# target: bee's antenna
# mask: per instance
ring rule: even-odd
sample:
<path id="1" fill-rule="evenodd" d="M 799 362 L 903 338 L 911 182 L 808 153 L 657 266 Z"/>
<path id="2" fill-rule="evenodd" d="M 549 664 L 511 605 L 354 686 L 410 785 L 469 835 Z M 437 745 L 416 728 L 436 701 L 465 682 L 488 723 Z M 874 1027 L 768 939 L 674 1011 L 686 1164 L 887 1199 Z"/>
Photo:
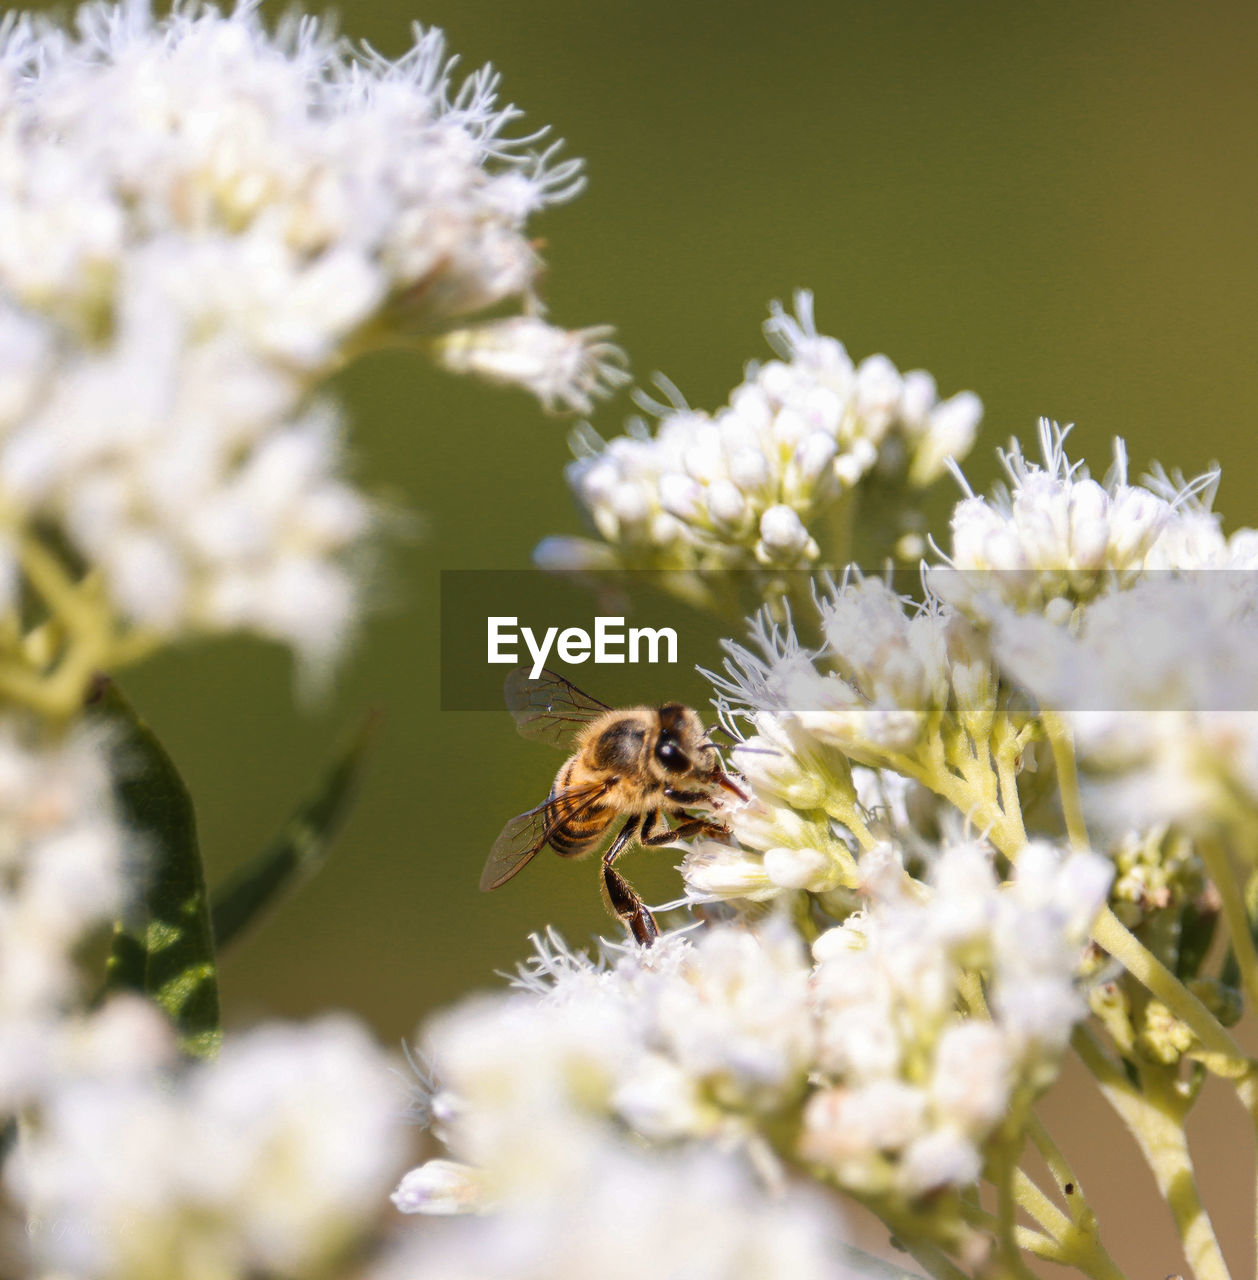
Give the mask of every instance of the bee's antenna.
<path id="1" fill-rule="evenodd" d="M 712 734 L 719 732 L 734 742 L 740 741 L 737 737 L 725 724 L 718 721 L 710 727 L 704 728 L 704 739 L 710 739 Z"/>

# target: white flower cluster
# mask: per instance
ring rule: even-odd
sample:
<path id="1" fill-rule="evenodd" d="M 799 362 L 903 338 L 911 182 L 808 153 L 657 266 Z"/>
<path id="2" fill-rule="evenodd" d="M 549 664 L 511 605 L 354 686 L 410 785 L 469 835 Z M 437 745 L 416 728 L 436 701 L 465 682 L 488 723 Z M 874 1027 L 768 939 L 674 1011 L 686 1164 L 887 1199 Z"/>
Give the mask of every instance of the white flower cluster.
<path id="1" fill-rule="evenodd" d="M 305 1027 L 270 1024 L 228 1040 L 218 1060 L 192 1067 L 173 1084 L 152 1070 L 102 1073 L 100 1054 L 92 1054 L 92 1070 L 64 1083 L 43 1101 L 38 1121 L 6 1166 L 6 1188 L 28 1214 L 27 1235 L 34 1262 L 52 1273 L 102 1280 L 167 1280 L 172 1276 L 320 1275 L 377 1215 L 387 1188 L 405 1161 L 405 1130 L 399 1123 L 398 1090 L 385 1057 L 356 1023 L 331 1016 Z"/>
<path id="2" fill-rule="evenodd" d="M 791 723 L 824 744 L 839 748 L 846 756 L 876 768 L 888 753 L 912 751 L 932 721 L 950 711 L 961 720 L 991 702 L 996 682 L 986 644 L 968 620 L 930 595 L 922 607 L 898 595 L 884 581 L 852 575 L 813 596 L 823 643 L 815 650 L 804 648 L 790 619 L 780 626 L 766 609 L 751 623 L 751 638 L 759 653 L 727 640 L 724 676 L 712 676 L 717 691 L 757 722 L 761 714 Z"/>
<path id="3" fill-rule="evenodd" d="M 540 545 L 534 557 L 546 567 L 603 567 L 614 564 L 665 569 L 811 566 L 822 558 L 816 526 L 864 478 L 874 473 L 918 489 L 938 479 L 948 458 L 965 456 L 973 442 L 982 407 L 969 391 L 940 403 L 932 376 L 920 370 L 901 375 L 885 356 L 872 356 L 855 366 L 839 341 L 816 333 L 810 293 L 797 295 L 797 319 L 776 306 L 765 331 L 781 358 L 750 369 L 725 408 L 712 415 L 683 406 L 664 411 L 654 436 L 640 422 L 604 446 L 586 436 L 567 474 L 579 504 L 603 542 L 554 537 Z"/>
<path id="4" fill-rule="evenodd" d="M 1001 457 L 1011 486 L 989 499 L 971 493 L 954 508 L 951 521 L 952 543 L 948 563 L 960 573 L 932 572 L 934 587 L 961 602 L 984 593 L 1023 612 L 1046 610 L 1055 618 L 1068 617 L 1073 607 L 1105 592 L 1125 588 L 1150 571 L 1258 567 L 1258 531 L 1243 530 L 1225 539 L 1219 516 L 1210 509 L 1220 473 L 1213 470 L 1188 483 L 1175 483 L 1160 473 L 1146 486 L 1128 483 L 1126 445 L 1116 440 L 1114 465 L 1101 483 L 1091 478 L 1084 463 L 1070 461 L 1065 451 L 1066 429 L 1041 419 L 1039 434 L 1043 465 L 1028 460 L 1016 439 Z"/>
<path id="5" fill-rule="evenodd" d="M 800 1153 L 831 1173 L 842 1185 L 862 1194 L 915 1198 L 976 1180 L 982 1167 L 984 1144 L 1020 1103 L 1025 1103 L 1050 1082 L 1074 1024 L 1086 1014 L 1086 1004 L 1074 985 L 1089 927 L 1105 898 L 1112 868 L 1100 857 L 1079 852 L 1062 858 L 1050 844 L 1032 842 L 1022 851 L 1012 882 L 1000 886 L 983 846 L 970 842 L 943 850 L 931 874 L 932 892 L 924 898 L 888 847 L 869 853 L 862 863 L 871 896 L 870 908 L 822 935 L 813 946 L 818 961 L 812 988 L 819 1038 L 812 1078 L 818 1083 L 805 1106 Z M 966 974 L 982 974 L 991 1018 L 974 1006 L 962 1017 Z"/>
<path id="6" fill-rule="evenodd" d="M 838 894 L 837 916 L 841 917 L 852 904 L 845 891 L 856 888 L 859 879 L 854 856 L 840 825 L 857 811 L 855 783 L 848 761 L 837 748 L 803 732 L 793 720 L 765 712 L 755 717 L 758 731 L 736 745 L 731 758 L 751 791 L 750 804 L 733 807 L 725 814 L 738 843 L 703 839 L 694 843 L 681 864 L 688 898 L 694 902 L 728 899 L 766 901 L 795 889 L 822 895 Z"/>
<path id="7" fill-rule="evenodd" d="M 542 946 L 523 993 L 467 1005 L 433 1024 L 425 1043 L 445 1091 L 432 1104 L 449 1155 L 409 1174 L 394 1196 L 404 1211 L 439 1213 L 517 1204 L 549 1185 L 576 1185 L 620 1126 L 651 1142 L 701 1141 L 742 1149 L 771 1181 L 781 1180 L 775 1157 L 804 1158 L 850 1189 L 909 1202 L 977 1179 L 984 1145 L 1017 1097 L 1028 1099 L 1051 1081 L 1071 1027 L 1087 1010 L 1074 985 L 1089 924 L 1104 899 L 1112 869 L 1090 853 L 1060 858 L 1049 845 L 1028 845 L 1012 885 L 999 887 L 986 850 L 973 842 L 941 853 L 926 902 L 888 847 L 866 857 L 867 909 L 817 939 L 811 964 L 797 933 L 778 915 L 755 928 L 714 924 L 693 938 L 669 934 L 649 951 L 629 950 L 610 968 Z M 990 1019 L 958 1012 L 967 973 L 990 991 Z"/>
<path id="8" fill-rule="evenodd" d="M 517 296 L 532 308 L 537 257 L 524 229 L 529 215 L 579 189 L 579 165 L 503 136 L 519 112 L 496 104 L 497 77 L 487 68 L 455 86 L 440 32 L 418 32 L 415 47 L 396 62 L 351 50 L 312 20 L 290 21 L 272 36 L 249 0 L 228 15 L 195 3 L 155 20 L 146 0 L 87 4 L 75 13 L 75 36 L 34 17 L 6 22 L 0 41 L 0 608 L 14 606 L 16 534 L 32 522 L 54 522 L 79 556 L 102 571 L 118 614 L 149 634 L 246 629 L 289 643 L 316 667 L 336 655 L 359 608 L 353 561 L 375 518 L 370 504 L 344 479 L 337 415 L 311 391 L 355 353 L 414 332 L 435 334 L 470 313 Z M 478 361 L 474 331 L 447 338 L 466 366 L 530 386 L 548 403 L 587 409 L 613 351 L 595 335 L 567 334 L 530 317 L 490 328 Z"/>
<path id="9" fill-rule="evenodd" d="M 871 794 L 869 770 L 895 769 L 947 733 L 955 734 L 991 718 L 998 681 L 984 636 L 958 611 L 929 597 L 921 608 L 898 596 L 884 581 L 852 575 L 814 595 L 821 644 L 811 650 L 802 643 L 792 619 L 779 625 L 768 608 L 751 622 L 753 650 L 727 640 L 724 674 L 708 673 L 723 702 L 726 726 L 739 740 L 731 754 L 754 794 L 751 805 L 731 808 L 728 818 L 740 847 L 718 841 L 700 841 L 687 856 L 682 869 L 691 899 L 732 898 L 763 899 L 798 888 L 823 896 L 837 890 L 840 917 L 845 894 L 858 883 L 851 834 L 857 823 L 867 828 L 886 801 Z"/>

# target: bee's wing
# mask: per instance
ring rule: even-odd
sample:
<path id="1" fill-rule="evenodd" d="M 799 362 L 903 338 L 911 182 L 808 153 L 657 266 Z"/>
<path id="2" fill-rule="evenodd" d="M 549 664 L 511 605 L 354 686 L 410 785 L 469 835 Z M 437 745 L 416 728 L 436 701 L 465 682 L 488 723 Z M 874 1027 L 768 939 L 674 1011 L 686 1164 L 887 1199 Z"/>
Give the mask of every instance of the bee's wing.
<path id="1" fill-rule="evenodd" d="M 514 818 L 506 824 L 493 845 L 480 879 L 480 890 L 487 891 L 500 887 L 520 871 L 548 841 L 555 827 L 547 822 L 547 807 L 558 800 L 566 800 L 571 806 L 564 815 L 565 821 L 576 817 L 608 793 L 611 784 L 600 781 L 569 789 L 551 796 L 539 806 Z"/>
<path id="2" fill-rule="evenodd" d="M 527 667 L 520 666 L 507 675 L 504 690 L 507 705 L 522 736 L 565 749 L 584 725 L 609 710 L 608 706 L 582 692 L 561 676 L 546 669 L 535 680 L 529 676 Z"/>

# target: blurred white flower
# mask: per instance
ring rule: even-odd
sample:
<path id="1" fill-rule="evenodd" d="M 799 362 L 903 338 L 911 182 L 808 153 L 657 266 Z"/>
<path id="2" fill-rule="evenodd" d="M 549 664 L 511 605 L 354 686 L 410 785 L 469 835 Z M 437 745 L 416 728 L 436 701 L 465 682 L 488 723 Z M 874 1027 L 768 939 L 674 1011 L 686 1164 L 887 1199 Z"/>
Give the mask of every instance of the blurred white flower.
<path id="1" fill-rule="evenodd" d="M 610 342 L 611 328 L 605 325 L 577 331 L 564 331 L 534 317 L 520 316 L 447 333 L 437 342 L 436 356 L 445 367 L 457 373 L 473 372 L 490 381 L 525 387 L 532 392 L 546 409 L 590 413 L 595 400 L 630 380 L 621 349 Z"/>
<path id="2" fill-rule="evenodd" d="M 816 333 L 809 292 L 796 296 L 797 316 L 790 316 L 776 303 L 764 330 L 781 359 L 749 367 L 745 381 L 731 393 L 728 406 L 712 415 L 685 407 L 671 386 L 664 384 L 676 402 L 670 407 L 655 406 L 661 419 L 654 435 L 641 420 L 629 424 L 629 433 L 605 444 L 589 431 L 575 440 L 579 458 L 568 467 L 568 477 L 585 516 L 603 541 L 548 539 L 538 551 L 545 565 L 605 567 L 609 549 L 615 562 L 639 568 L 807 568 L 822 557 L 814 526 L 845 494 L 876 469 L 880 479 L 919 488 L 936 480 L 947 457 L 968 453 L 982 412 L 977 398 L 968 392 L 937 404 L 934 380 L 920 371 L 901 376 L 884 356 L 874 356 L 855 366 L 839 342 Z"/>
<path id="3" fill-rule="evenodd" d="M 397 1088 L 387 1060 L 358 1025 L 344 1018 L 332 1017 L 304 1026 L 265 1025 L 227 1041 L 219 1059 L 194 1066 L 174 1084 L 157 1075 L 89 1073 L 67 1081 L 43 1102 L 39 1121 L 6 1167 L 7 1186 L 37 1226 L 28 1232 L 37 1264 L 69 1274 L 113 1280 L 166 1280 L 173 1275 L 229 1277 L 262 1274 L 312 1274 L 328 1264 L 372 1222 L 405 1157 L 405 1133 L 398 1119 Z M 69 1230 L 39 1230 L 42 1221 L 69 1224 Z"/>
<path id="4" fill-rule="evenodd" d="M 114 798 L 108 742 L 97 729 L 82 727 L 57 740 L 43 735 L 34 724 L 9 718 L 0 722 L 0 1036 L 27 1021 L 58 1017 L 82 993 L 73 954 L 91 931 L 117 918 L 143 871 L 139 851 L 119 821 Z M 17 1066 L 15 1059 L 1 1054 L 0 1079 Z"/>
<path id="5" fill-rule="evenodd" d="M 477 1170 L 470 1166 L 449 1160 L 433 1159 L 409 1171 L 398 1185 L 391 1197 L 396 1207 L 403 1213 L 420 1213 L 434 1215 L 464 1213 L 482 1206 L 484 1199 L 483 1179 Z"/>
<path id="6" fill-rule="evenodd" d="M 468 1003 L 436 1019 L 425 1031 L 425 1048 L 445 1089 L 457 1100 L 441 1135 L 454 1160 L 483 1170 L 485 1195 L 494 1202 L 515 1187 L 561 1178 L 614 1117 L 657 1139 L 746 1133 L 751 1118 L 772 1114 L 800 1093 L 812 1054 L 812 1031 L 806 1001 L 809 967 L 801 942 L 783 922 L 770 922 L 756 934 L 736 929 L 706 930 L 692 942 L 673 934 L 647 952 L 626 951 L 609 967 L 601 967 L 552 943 L 541 943 L 524 993 Z"/>
<path id="7" fill-rule="evenodd" d="M 519 111 L 497 103 L 498 77 L 487 67 L 456 84 L 440 32 L 416 30 L 415 46 L 395 62 L 349 46 L 312 18 L 291 18 L 270 34 L 251 0 L 230 13 L 190 3 L 159 19 L 144 0 L 81 6 L 70 33 L 37 16 L 9 21 L 0 36 L 0 608 L 14 605 L 14 532 L 34 522 L 54 522 L 89 568 L 101 569 L 114 609 L 125 623 L 158 640 L 190 631 L 248 630 L 290 644 L 317 674 L 340 652 L 363 605 L 362 545 L 378 520 L 371 504 L 346 480 L 337 416 L 311 393 L 355 353 L 417 334 L 425 340 L 513 297 L 535 313 L 536 252 L 524 229 L 530 214 L 579 190 L 580 164 L 507 135 Z M 619 380 L 619 354 L 601 329 L 572 334 L 523 318 L 493 322 L 482 338 L 462 327 L 463 367 L 530 388 L 547 406 L 584 407 Z M 495 359 L 466 357 L 493 347 Z"/>
<path id="8" fill-rule="evenodd" d="M 601 963 L 570 950 L 554 934 L 535 940 L 536 955 L 521 972 L 518 993 L 466 1002 L 431 1021 L 423 1037 L 449 1101 L 440 1137 L 454 1159 L 434 1158 L 405 1176 L 393 1196 L 399 1210 L 432 1218 L 463 1212 L 461 1221 L 425 1223 L 373 1280 L 400 1277 L 637 1276 L 643 1256 L 666 1260 L 670 1272 L 688 1277 L 843 1276 L 847 1254 L 835 1228 L 835 1211 L 783 1182 L 758 1126 L 789 1115 L 804 1093 L 815 1042 L 808 997 L 810 966 L 801 942 L 785 921 L 770 921 L 758 932 L 718 926 L 693 938 L 667 934 L 650 950 L 609 947 Z M 677 1143 L 705 1139 L 740 1148 L 751 1162 L 714 1148 Z M 774 1188 L 765 1189 L 752 1170 L 772 1167 Z"/>
<path id="9" fill-rule="evenodd" d="M 561 1181 L 526 1194 L 520 1189 L 483 1215 L 417 1223 L 391 1258 L 367 1274 L 373 1280 L 640 1280 L 645 1266 L 660 1274 L 698 1280 L 852 1280 L 865 1270 L 843 1242 L 836 1208 L 817 1194 L 794 1187 L 779 1195 L 768 1194 L 736 1162 L 713 1151 L 643 1152 L 610 1137 Z"/>
<path id="10" fill-rule="evenodd" d="M 1091 605 L 1074 633 L 1036 617 L 1000 617 L 995 630 L 995 648 L 1003 666 L 1033 694 L 1044 708 L 1061 712 L 1069 723 L 1084 772 L 1085 796 L 1091 817 L 1108 832 L 1120 835 L 1127 827 L 1143 833 L 1168 822 L 1195 830 L 1208 827 L 1230 811 L 1237 797 L 1258 798 L 1258 590 L 1249 572 L 1204 571 L 1184 576 L 1160 575 Z"/>
<path id="11" fill-rule="evenodd" d="M 151 1079 L 155 1071 L 173 1066 L 177 1055 L 175 1033 L 166 1015 L 152 1002 L 138 995 L 114 994 L 99 1008 L 85 1014 L 55 1014 L 47 1010 L 22 1014 L 7 1012 L 0 1019 L 0 1115 L 35 1114 L 39 1105 L 68 1084 L 85 1078 L 129 1082 Z"/>

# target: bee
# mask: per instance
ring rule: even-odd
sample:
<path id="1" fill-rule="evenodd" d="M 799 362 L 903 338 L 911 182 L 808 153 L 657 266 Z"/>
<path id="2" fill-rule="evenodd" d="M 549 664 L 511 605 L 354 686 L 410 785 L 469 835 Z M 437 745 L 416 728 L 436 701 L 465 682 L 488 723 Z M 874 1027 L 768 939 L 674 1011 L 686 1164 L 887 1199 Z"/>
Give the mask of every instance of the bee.
<path id="1" fill-rule="evenodd" d="M 614 709 L 582 692 L 549 669 L 533 680 L 522 667 L 507 676 L 506 701 L 521 735 L 572 751 L 557 775 L 545 801 L 508 822 L 493 845 L 480 880 L 481 890 L 493 890 L 513 878 L 547 843 L 563 858 L 581 858 L 596 849 L 619 818 L 627 818 L 600 860 L 604 903 L 642 946 L 650 945 L 660 932 L 649 909 L 614 864 L 632 843 L 655 848 L 700 835 L 728 838 L 730 828 L 712 818 L 692 816 L 688 809 L 719 807 L 721 790 L 745 801 L 747 797 L 724 772 L 718 752 L 696 711 L 679 703 Z"/>

